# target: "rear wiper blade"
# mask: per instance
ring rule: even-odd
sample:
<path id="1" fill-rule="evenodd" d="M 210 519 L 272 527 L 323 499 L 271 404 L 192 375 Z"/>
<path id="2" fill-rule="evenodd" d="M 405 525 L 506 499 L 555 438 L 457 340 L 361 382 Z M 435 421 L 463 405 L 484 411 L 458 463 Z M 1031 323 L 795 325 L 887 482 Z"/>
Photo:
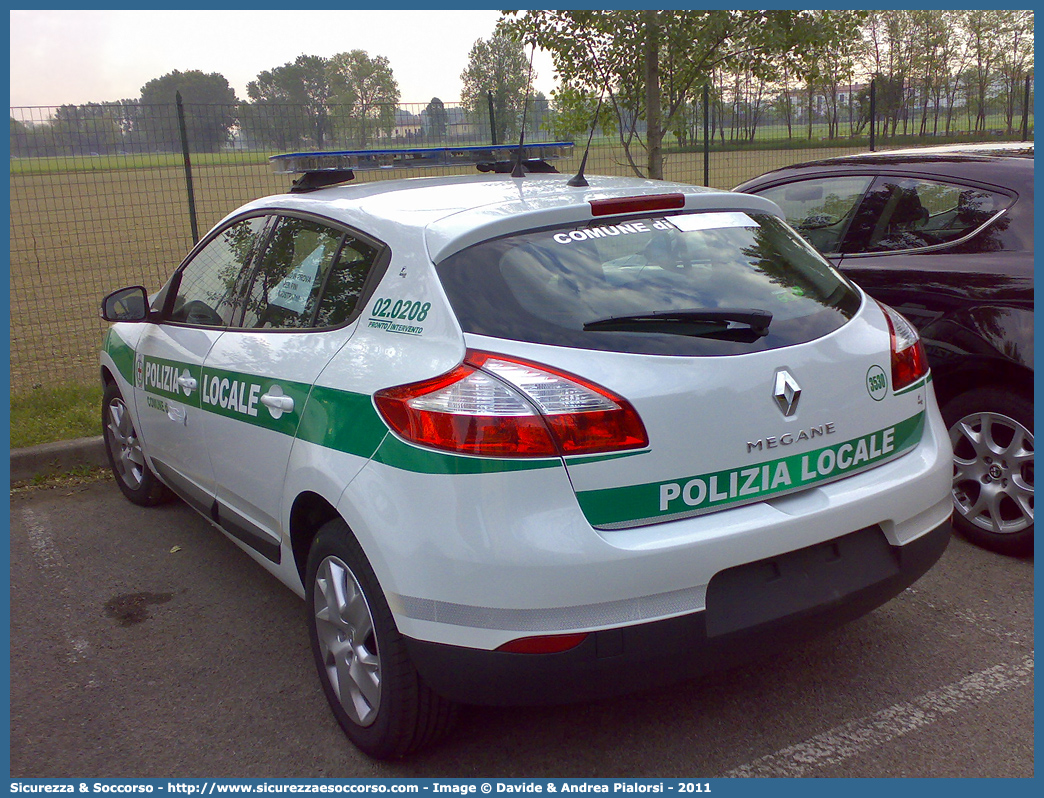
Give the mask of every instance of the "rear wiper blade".
<path id="1" fill-rule="evenodd" d="M 675 334 L 752 342 L 767 334 L 772 318 L 772 312 L 754 308 L 698 308 L 664 311 L 658 311 L 597 319 L 583 325 L 584 331 L 613 331 Z"/>

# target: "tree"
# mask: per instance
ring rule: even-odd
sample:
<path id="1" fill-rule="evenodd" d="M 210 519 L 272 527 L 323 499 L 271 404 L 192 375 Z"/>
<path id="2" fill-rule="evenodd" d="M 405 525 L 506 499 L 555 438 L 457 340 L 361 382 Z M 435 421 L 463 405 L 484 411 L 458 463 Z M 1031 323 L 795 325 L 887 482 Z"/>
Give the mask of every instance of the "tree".
<path id="1" fill-rule="evenodd" d="M 546 130 L 550 121 L 550 102 L 542 92 L 538 91 L 530 98 L 526 113 L 526 138 L 536 138 L 540 130 Z"/>
<path id="2" fill-rule="evenodd" d="M 427 105 L 423 114 L 429 137 L 436 140 L 441 141 L 445 139 L 447 131 L 447 113 L 443 102 L 437 97 L 433 97 Z"/>
<path id="3" fill-rule="evenodd" d="M 553 113 L 549 122 L 551 134 L 555 140 L 585 140 L 591 132 L 592 124 L 605 135 L 613 135 L 616 129 L 614 116 L 609 106 L 604 102 L 598 112 L 599 117 L 596 121 L 594 117 L 598 104 L 598 94 L 571 86 L 562 86 L 553 91 Z"/>
<path id="4" fill-rule="evenodd" d="M 329 77 L 334 118 L 340 134 L 354 146 L 363 149 L 367 148 L 372 136 L 379 134 L 390 136 L 395 124 L 395 112 L 400 96 L 398 86 L 387 58 L 383 56 L 371 56 L 359 49 L 335 55 L 329 60 Z"/>
<path id="5" fill-rule="evenodd" d="M 562 85 L 595 92 L 605 90 L 618 119 L 618 135 L 634 172 L 658 179 L 663 177 L 663 137 L 690 102 L 696 89 L 709 80 L 713 69 L 745 59 L 755 78 L 775 76 L 780 55 L 803 43 L 798 22 L 810 13 L 801 11 L 653 10 L 507 12 L 504 29 L 520 41 L 532 42 L 551 53 Z M 645 169 L 638 164 L 633 147 L 645 149 Z M 645 120 L 644 139 L 637 123 Z"/>
<path id="6" fill-rule="evenodd" d="M 51 124 L 52 133 L 58 152 L 79 155 L 112 153 L 120 149 L 121 135 L 117 122 L 118 106 L 115 112 L 112 104 L 104 104 L 91 103 L 84 105 L 63 105 L 56 111 L 54 120 Z"/>
<path id="7" fill-rule="evenodd" d="M 228 142 L 231 130 L 236 121 L 237 98 L 226 78 L 218 73 L 206 74 L 196 69 L 184 72 L 176 71 L 150 81 L 141 88 L 140 105 L 149 107 L 143 117 L 148 139 L 152 146 L 172 150 L 180 149 L 180 136 L 175 107 L 176 94 L 180 93 L 182 97 L 190 146 L 194 151 L 209 152 L 218 150 Z"/>
<path id="8" fill-rule="evenodd" d="M 495 122 L 495 140 L 501 144 L 509 143 L 507 139 L 517 136 L 528 87 L 530 83 L 530 61 L 526 56 L 521 41 L 511 37 L 498 30 L 487 40 L 477 39 L 469 54 L 468 64 L 461 76 L 462 83 L 461 100 L 476 117 L 484 119 L 490 92 L 493 96 L 493 114 Z"/>
<path id="9" fill-rule="evenodd" d="M 1004 104 L 1004 113 L 1007 133 L 1012 134 L 1016 110 L 1024 101 L 1024 81 L 1032 70 L 1034 50 L 1034 31 L 1033 12 L 1026 10 L 1013 10 L 1002 12 L 1004 23 L 1004 43 L 1001 49 L 998 66 Z"/>
<path id="10" fill-rule="evenodd" d="M 1004 11 L 996 10 L 973 10 L 964 12 L 963 19 L 971 56 L 971 64 L 967 75 L 968 85 L 975 99 L 975 114 L 974 127 L 975 131 L 985 131 L 987 110 L 988 92 L 995 75 L 995 68 L 1001 57 L 1001 49 L 1004 45 L 1003 37 L 1006 20 Z M 972 104 L 969 96 L 969 110 Z"/>
<path id="11" fill-rule="evenodd" d="M 828 129 L 828 138 L 838 138 L 840 125 L 838 100 L 841 84 L 852 81 L 860 38 L 859 33 L 859 24 L 866 16 L 865 12 L 845 10 L 820 10 L 813 12 L 811 23 L 812 29 L 808 38 L 810 48 L 817 59 L 813 82 L 822 90 L 825 100 L 825 110 Z"/>
<path id="12" fill-rule="evenodd" d="M 291 149 L 303 141 L 312 141 L 318 150 L 323 148 L 328 126 L 328 105 L 330 98 L 329 64 L 326 59 L 318 56 L 301 55 L 293 61 L 260 74 L 247 85 L 247 93 L 252 103 L 242 109 L 242 122 L 247 131 L 260 140 L 270 143 L 281 149 Z"/>

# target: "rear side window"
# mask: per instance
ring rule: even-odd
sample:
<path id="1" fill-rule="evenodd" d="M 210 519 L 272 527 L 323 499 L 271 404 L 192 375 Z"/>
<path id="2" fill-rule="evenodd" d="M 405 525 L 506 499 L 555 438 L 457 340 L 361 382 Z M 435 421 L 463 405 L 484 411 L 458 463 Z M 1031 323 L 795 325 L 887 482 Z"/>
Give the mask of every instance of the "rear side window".
<path id="1" fill-rule="evenodd" d="M 770 349 L 811 340 L 839 328 L 858 310 L 859 293 L 779 218 L 768 215 L 733 212 L 709 212 L 551 228 L 486 241 L 455 254 L 436 267 L 464 331 L 494 337 L 599 350 L 676 355 L 726 355 Z"/>
<path id="2" fill-rule="evenodd" d="M 258 258 L 244 302 L 242 320 L 237 326 L 245 328 L 278 330 L 334 327 L 348 321 L 357 307 L 359 298 L 380 252 L 379 248 L 347 232 L 310 219 L 280 216 L 263 252 Z"/>
<path id="3" fill-rule="evenodd" d="M 343 233 L 310 220 L 287 217 L 278 220 L 263 255 L 259 258 L 245 299 L 243 319 L 238 326 L 246 328 L 271 328 L 282 329 L 308 327 L 326 277 L 337 256 Z"/>
<path id="4" fill-rule="evenodd" d="M 915 178 L 878 177 L 863 200 L 842 246 L 841 252 L 848 254 L 902 251 L 952 243 L 974 233 L 1012 203 L 1012 197 L 983 189 Z"/>

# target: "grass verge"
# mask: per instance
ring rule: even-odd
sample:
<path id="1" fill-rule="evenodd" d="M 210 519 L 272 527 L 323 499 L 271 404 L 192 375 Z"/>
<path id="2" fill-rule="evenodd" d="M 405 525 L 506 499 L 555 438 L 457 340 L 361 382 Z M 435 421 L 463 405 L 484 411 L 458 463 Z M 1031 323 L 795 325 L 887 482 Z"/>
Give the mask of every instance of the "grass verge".
<path id="1" fill-rule="evenodd" d="M 10 429 L 12 449 L 53 442 L 101 435 L 100 411 L 102 399 L 101 384 L 68 384 L 56 386 L 35 388 L 29 391 L 12 394 L 11 399 Z"/>

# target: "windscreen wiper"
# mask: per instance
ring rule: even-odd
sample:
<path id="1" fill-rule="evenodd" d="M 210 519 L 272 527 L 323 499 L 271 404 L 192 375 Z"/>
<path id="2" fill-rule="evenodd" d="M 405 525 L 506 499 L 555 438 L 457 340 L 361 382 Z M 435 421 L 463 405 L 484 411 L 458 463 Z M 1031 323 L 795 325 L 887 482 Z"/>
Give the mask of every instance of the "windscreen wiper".
<path id="1" fill-rule="evenodd" d="M 700 308 L 665 311 L 657 311 L 598 319 L 584 324 L 583 331 L 613 331 L 674 334 L 746 342 L 753 342 L 766 335 L 773 317 L 771 312 L 754 308 Z"/>

